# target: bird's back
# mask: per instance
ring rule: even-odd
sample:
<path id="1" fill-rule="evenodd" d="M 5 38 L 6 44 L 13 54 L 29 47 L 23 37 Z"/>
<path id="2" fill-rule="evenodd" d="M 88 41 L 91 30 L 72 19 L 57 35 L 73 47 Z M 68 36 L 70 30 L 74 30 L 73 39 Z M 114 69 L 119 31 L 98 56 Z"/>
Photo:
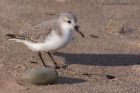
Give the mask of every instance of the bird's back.
<path id="1" fill-rule="evenodd" d="M 57 22 L 57 19 L 51 19 L 53 20 L 49 20 L 41 23 L 30 28 L 28 28 L 25 30 L 20 31 L 19 34 L 20 35 L 25 37 L 27 41 L 28 40 L 38 43 L 39 42 L 44 42 L 44 41 L 49 34 L 53 31 L 58 31 L 58 33 L 62 33 L 61 32 L 60 28 Z"/>

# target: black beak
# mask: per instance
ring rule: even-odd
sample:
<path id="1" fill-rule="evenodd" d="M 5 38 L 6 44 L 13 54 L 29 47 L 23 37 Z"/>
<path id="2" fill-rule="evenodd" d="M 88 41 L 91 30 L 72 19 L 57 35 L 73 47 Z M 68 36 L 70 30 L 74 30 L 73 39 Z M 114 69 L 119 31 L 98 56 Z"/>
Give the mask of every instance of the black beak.
<path id="1" fill-rule="evenodd" d="M 75 26 L 74 28 L 76 32 L 77 31 L 84 39 L 85 37 L 85 35 L 79 30 L 79 26 Z"/>

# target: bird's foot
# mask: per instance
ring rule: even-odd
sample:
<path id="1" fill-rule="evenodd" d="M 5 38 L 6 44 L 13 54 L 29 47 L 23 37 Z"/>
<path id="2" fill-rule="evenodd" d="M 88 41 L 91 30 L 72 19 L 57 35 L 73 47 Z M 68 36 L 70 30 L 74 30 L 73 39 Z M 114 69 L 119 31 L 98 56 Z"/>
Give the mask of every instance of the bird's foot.
<path id="1" fill-rule="evenodd" d="M 69 66 L 66 64 L 62 64 L 64 65 L 55 65 L 55 69 L 62 69 L 60 68 L 65 69 Z"/>

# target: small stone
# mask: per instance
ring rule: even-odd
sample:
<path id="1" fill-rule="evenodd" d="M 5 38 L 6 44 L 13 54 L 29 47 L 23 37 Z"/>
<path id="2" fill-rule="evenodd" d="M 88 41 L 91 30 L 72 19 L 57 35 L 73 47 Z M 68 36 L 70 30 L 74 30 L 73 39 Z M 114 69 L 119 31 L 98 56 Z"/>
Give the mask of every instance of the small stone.
<path id="1" fill-rule="evenodd" d="M 20 65 L 16 65 L 15 68 L 18 69 L 23 70 L 27 69 L 26 66 L 19 64 Z"/>
<path id="2" fill-rule="evenodd" d="M 66 2 L 68 0 L 55 0 L 58 2 Z"/>
<path id="3" fill-rule="evenodd" d="M 109 32 L 110 33 L 114 33 L 119 31 L 120 29 L 119 28 L 121 27 L 121 23 L 120 22 L 116 20 L 110 19 L 106 27 L 105 26 L 105 31 Z"/>
<path id="4" fill-rule="evenodd" d="M 98 36 L 96 35 L 91 34 L 89 35 L 93 38 L 98 38 Z"/>
<path id="5" fill-rule="evenodd" d="M 56 82 L 58 78 L 58 74 L 56 70 L 55 69 L 47 68 L 48 67 L 44 68 L 32 69 L 26 72 L 21 75 L 21 79 L 22 81 L 27 82 L 32 84 L 41 85 L 52 84 Z"/>
<path id="6" fill-rule="evenodd" d="M 118 32 L 121 34 L 126 34 L 131 33 L 131 35 L 134 29 L 131 28 L 126 26 L 122 26 L 120 31 Z"/>
<path id="7" fill-rule="evenodd" d="M 117 77 L 110 75 L 105 75 L 107 79 L 113 79 Z"/>

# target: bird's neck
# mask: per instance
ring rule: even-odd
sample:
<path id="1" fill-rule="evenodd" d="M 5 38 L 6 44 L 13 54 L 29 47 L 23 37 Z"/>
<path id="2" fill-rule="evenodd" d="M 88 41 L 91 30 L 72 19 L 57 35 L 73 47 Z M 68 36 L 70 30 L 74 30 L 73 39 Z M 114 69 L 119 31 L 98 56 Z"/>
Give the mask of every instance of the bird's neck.
<path id="1" fill-rule="evenodd" d="M 67 39 L 72 37 L 73 35 L 73 31 L 70 29 L 67 28 L 62 30 L 63 36 L 63 38 Z"/>

